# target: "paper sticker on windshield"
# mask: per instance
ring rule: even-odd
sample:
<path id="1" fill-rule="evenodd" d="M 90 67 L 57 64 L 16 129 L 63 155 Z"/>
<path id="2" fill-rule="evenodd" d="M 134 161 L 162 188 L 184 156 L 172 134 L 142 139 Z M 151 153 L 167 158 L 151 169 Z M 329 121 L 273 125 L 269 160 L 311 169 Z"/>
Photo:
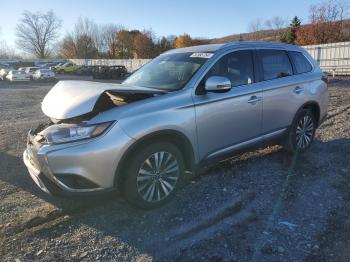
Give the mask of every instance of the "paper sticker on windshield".
<path id="1" fill-rule="evenodd" d="M 208 59 L 212 57 L 213 55 L 213 53 L 206 53 L 196 52 L 198 53 L 194 53 L 189 57 L 196 58 L 203 58 Z"/>

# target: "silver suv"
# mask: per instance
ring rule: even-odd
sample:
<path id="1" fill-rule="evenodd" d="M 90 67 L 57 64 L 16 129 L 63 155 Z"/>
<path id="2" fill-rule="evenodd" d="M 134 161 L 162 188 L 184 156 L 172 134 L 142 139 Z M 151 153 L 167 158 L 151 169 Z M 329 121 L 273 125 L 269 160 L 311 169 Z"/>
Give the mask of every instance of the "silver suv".
<path id="1" fill-rule="evenodd" d="M 206 45 L 172 50 L 157 57 L 134 73 L 121 84 L 114 84 L 83 81 L 61 81 L 52 88 L 43 100 L 42 109 L 51 121 L 29 132 L 27 147 L 24 153 L 24 161 L 32 178 L 44 192 L 61 195 L 70 195 L 103 192 L 118 188 L 129 202 L 143 208 L 152 208 L 168 201 L 188 174 L 198 172 L 202 167 L 238 152 L 268 143 L 281 143 L 292 152 L 305 151 L 313 141 L 315 131 L 327 114 L 328 96 L 326 79 L 316 63 L 304 49 L 296 46 L 274 43 L 250 42 L 236 42 L 227 44 Z"/>

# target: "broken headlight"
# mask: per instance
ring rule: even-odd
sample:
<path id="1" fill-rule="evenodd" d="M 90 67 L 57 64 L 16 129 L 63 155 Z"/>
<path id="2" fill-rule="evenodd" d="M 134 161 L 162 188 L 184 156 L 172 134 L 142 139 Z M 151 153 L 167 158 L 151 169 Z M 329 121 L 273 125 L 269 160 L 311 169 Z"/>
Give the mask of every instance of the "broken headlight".
<path id="1" fill-rule="evenodd" d="M 70 142 L 84 139 L 91 138 L 98 136 L 105 132 L 111 125 L 114 122 L 106 122 L 92 125 L 74 124 L 58 124 L 50 126 L 41 132 L 39 134 L 45 137 L 45 140 L 50 144 L 54 144 Z"/>

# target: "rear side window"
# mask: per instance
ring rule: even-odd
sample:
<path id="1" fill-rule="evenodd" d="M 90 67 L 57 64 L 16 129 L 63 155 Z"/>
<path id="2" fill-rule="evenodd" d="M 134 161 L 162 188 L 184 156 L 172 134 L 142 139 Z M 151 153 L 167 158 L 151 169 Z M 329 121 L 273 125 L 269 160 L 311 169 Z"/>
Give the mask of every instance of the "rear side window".
<path id="1" fill-rule="evenodd" d="M 312 70 L 312 66 L 310 63 L 302 53 L 294 51 L 290 51 L 289 54 L 291 58 L 295 68 L 295 73 L 298 74 L 309 72 Z"/>
<path id="2" fill-rule="evenodd" d="M 293 74 L 292 67 L 290 61 L 286 52 L 281 50 L 259 50 L 258 52 L 261 63 L 262 68 L 263 80 L 270 80 L 292 75 Z"/>
<path id="3" fill-rule="evenodd" d="M 251 84 L 253 81 L 254 72 L 253 67 L 252 53 L 248 50 L 241 51 L 236 51 L 228 54 L 219 59 L 213 66 L 207 74 L 205 80 L 211 76 L 220 76 L 227 77 L 231 82 L 232 87 L 243 85 Z"/>

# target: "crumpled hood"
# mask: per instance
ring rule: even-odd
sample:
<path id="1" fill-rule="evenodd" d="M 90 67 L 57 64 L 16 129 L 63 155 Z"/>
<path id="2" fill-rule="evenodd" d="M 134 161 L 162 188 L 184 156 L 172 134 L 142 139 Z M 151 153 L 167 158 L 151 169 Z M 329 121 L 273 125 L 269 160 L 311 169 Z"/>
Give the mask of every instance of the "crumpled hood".
<path id="1" fill-rule="evenodd" d="M 44 114 L 51 118 L 60 120 L 73 118 L 79 116 L 90 113 L 94 108 L 96 103 L 103 93 L 111 91 L 109 92 L 124 94 L 162 94 L 162 91 L 148 88 L 124 86 L 122 84 L 106 83 L 87 81 L 60 81 L 48 92 L 43 101 L 41 107 Z"/>

